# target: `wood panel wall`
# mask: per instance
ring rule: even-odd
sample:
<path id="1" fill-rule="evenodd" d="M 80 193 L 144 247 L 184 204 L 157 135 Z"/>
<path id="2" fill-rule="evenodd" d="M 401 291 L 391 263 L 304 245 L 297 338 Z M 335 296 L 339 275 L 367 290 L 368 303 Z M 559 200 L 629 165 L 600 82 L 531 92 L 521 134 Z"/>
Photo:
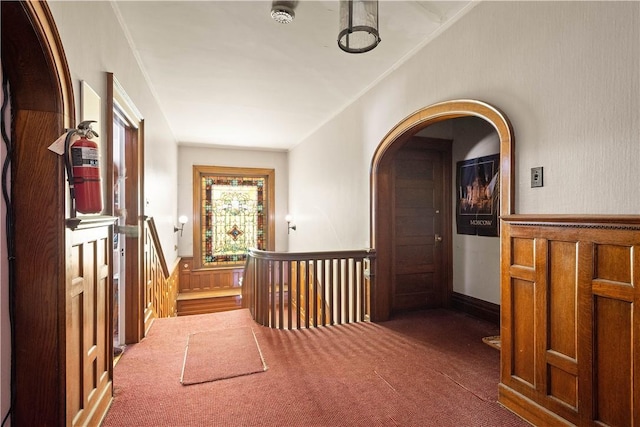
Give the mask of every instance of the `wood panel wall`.
<path id="1" fill-rule="evenodd" d="M 500 402 L 536 425 L 562 424 L 579 425 L 640 426 L 640 350 L 640 217 L 539 217 L 509 216 L 503 218 L 501 279 L 502 297 L 502 349 Z"/>
<path id="2" fill-rule="evenodd" d="M 242 300 L 241 291 L 244 266 L 223 268 L 194 269 L 194 262 L 192 257 L 185 257 L 180 260 L 179 269 L 179 293 L 177 299 L 177 315 L 186 315 L 210 313 L 237 309 L 242 308 Z"/>
<path id="3" fill-rule="evenodd" d="M 233 288 L 240 288 L 242 284 L 242 277 L 245 266 L 236 267 L 209 269 L 201 269 L 193 270 L 193 257 L 183 257 L 180 263 L 180 287 L 179 292 L 182 294 L 189 293 L 215 291 Z"/>
<path id="4" fill-rule="evenodd" d="M 112 234 L 109 226 L 75 230 L 70 233 L 69 260 L 68 274 L 70 275 L 66 291 L 66 425 L 97 425 L 106 413 L 112 398 L 112 354 L 113 350 L 112 325 L 110 320 L 112 291 L 111 274 Z"/>

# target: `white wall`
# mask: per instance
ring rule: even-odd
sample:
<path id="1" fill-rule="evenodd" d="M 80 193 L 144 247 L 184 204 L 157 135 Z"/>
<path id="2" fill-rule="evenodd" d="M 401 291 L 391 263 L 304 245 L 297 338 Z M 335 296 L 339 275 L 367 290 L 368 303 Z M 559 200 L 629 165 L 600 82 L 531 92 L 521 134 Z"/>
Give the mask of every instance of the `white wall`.
<path id="1" fill-rule="evenodd" d="M 451 212 L 453 256 L 453 291 L 500 305 L 500 274 L 499 270 L 500 248 L 500 241 L 498 237 L 492 237 L 458 234 L 456 228 L 456 200 L 457 196 L 456 181 L 456 167 L 458 161 L 499 153 L 500 148 L 498 135 L 494 128 L 487 122 L 481 119 L 472 117 L 466 117 L 440 122 L 430 126 L 421 131 L 416 135 L 427 137 L 440 138 L 452 140 L 452 150 L 451 181 L 452 203 Z"/>
<path id="2" fill-rule="evenodd" d="M 500 241 L 499 237 L 492 237 L 457 234 L 455 219 L 457 192 L 455 186 L 456 163 L 459 161 L 500 153 L 499 137 L 494 128 L 487 122 L 478 118 L 462 118 L 453 120 L 452 171 L 453 171 L 452 210 L 454 216 L 452 220 L 453 228 L 453 291 L 500 305 Z"/>
<path id="3" fill-rule="evenodd" d="M 109 2 L 61 2 L 55 1 L 48 3 L 59 31 L 74 85 L 74 92 L 76 103 L 76 117 L 80 119 L 80 81 L 84 80 L 101 96 L 103 116 L 100 132 L 105 136 L 106 104 L 106 72 L 113 73 L 144 118 L 145 157 L 144 161 L 145 181 L 145 215 L 153 217 L 157 227 L 166 261 L 170 269 L 178 254 L 174 247 L 177 242 L 177 237 L 173 232 L 173 227 L 177 222 L 176 209 L 177 189 L 177 143 L 138 65 Z M 103 149 L 103 165 L 106 156 Z"/>
<path id="4" fill-rule="evenodd" d="M 369 169 L 374 150 L 389 130 L 405 117 L 421 108 L 443 100 L 466 98 L 483 100 L 501 109 L 510 118 L 516 138 L 515 205 L 517 213 L 634 214 L 640 213 L 639 180 L 636 170 L 640 152 L 640 2 L 482 2 L 346 109 L 293 149 L 290 153 L 290 205 L 301 226 L 289 243 L 296 250 L 359 248 L 369 245 Z M 545 187 L 533 189 L 529 187 L 530 167 L 545 166 Z"/>
<path id="5" fill-rule="evenodd" d="M 182 145 L 179 149 L 178 162 L 178 191 L 178 209 L 179 215 L 187 215 L 190 221 L 185 225 L 182 237 L 179 238 L 178 251 L 181 256 L 193 256 L 193 165 L 199 165 L 229 167 L 267 168 L 275 170 L 275 204 L 276 236 L 275 247 L 276 251 L 287 251 L 287 225 L 284 219 L 287 213 L 288 187 L 289 175 L 287 162 L 288 154 L 283 151 L 249 150 L 220 148 L 212 148 Z"/>

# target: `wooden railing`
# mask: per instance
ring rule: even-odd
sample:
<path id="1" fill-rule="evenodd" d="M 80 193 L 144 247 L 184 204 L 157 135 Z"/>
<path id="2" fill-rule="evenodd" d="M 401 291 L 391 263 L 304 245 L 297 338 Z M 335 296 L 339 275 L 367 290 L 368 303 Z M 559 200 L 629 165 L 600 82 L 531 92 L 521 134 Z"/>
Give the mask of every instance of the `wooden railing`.
<path id="1" fill-rule="evenodd" d="M 151 325 L 151 321 L 155 318 L 170 317 L 176 316 L 176 303 L 178 288 L 178 272 L 177 263 L 170 272 L 165 260 L 153 218 L 149 217 L 144 220 L 144 283 L 145 289 L 144 326 L 145 334 Z"/>
<path id="2" fill-rule="evenodd" d="M 372 275 L 375 253 L 371 250 L 304 253 L 280 253 L 251 249 L 248 254 L 242 286 L 243 306 L 249 309 L 255 321 L 262 325 L 280 329 L 295 329 L 358 322 L 368 320 L 369 316 L 370 289 L 373 285 Z"/>

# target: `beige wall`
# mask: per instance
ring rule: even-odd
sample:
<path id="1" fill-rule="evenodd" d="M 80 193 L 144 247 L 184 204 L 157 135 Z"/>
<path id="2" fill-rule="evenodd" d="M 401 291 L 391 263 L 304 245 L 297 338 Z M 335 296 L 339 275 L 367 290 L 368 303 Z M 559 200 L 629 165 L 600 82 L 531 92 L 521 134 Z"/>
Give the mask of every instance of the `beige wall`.
<path id="1" fill-rule="evenodd" d="M 481 119 L 472 117 L 466 117 L 437 123 L 426 128 L 417 134 L 421 136 L 448 139 L 452 141 L 452 153 L 451 178 L 452 206 L 451 210 L 453 267 L 452 287 L 455 292 L 497 304 L 500 304 L 500 274 L 499 270 L 500 244 L 499 237 L 490 237 L 458 234 L 456 227 L 456 200 L 457 196 L 456 177 L 456 165 L 458 161 L 499 153 L 499 137 L 494 128 L 487 122 Z"/>
<path id="2" fill-rule="evenodd" d="M 275 170 L 275 191 L 276 195 L 275 206 L 276 236 L 275 247 L 277 251 L 287 251 L 286 223 L 284 219 L 287 213 L 288 187 L 289 178 L 287 161 L 288 155 L 285 151 L 250 150 L 219 148 L 207 148 L 200 146 L 193 146 L 181 145 L 179 149 L 178 164 L 178 207 L 179 215 L 186 215 L 190 218 L 189 223 L 185 224 L 183 235 L 179 239 L 178 251 L 180 256 L 193 256 L 193 183 L 192 166 L 198 165 L 233 167 L 267 168 Z"/>
<path id="3" fill-rule="evenodd" d="M 144 118 L 145 138 L 145 157 L 144 161 L 145 177 L 145 203 L 144 214 L 153 217 L 156 224 L 165 258 L 170 267 L 177 256 L 177 252 L 174 248 L 177 242 L 177 237 L 173 232 L 173 225 L 177 223 L 176 209 L 177 189 L 177 144 L 170 128 L 153 95 L 122 31 L 115 13 L 109 2 L 60 2 L 54 1 L 49 4 L 61 37 L 74 85 L 74 93 L 76 101 L 76 115 L 80 114 L 80 80 L 86 80 L 102 99 L 103 123 L 99 132 L 105 136 L 106 92 L 106 72 L 113 73 Z M 90 22 L 90 31 L 86 31 L 87 26 L 78 24 Z"/>
<path id="4" fill-rule="evenodd" d="M 511 119 L 516 139 L 516 213 L 636 214 L 640 212 L 639 181 L 636 169 L 640 153 L 640 3 L 634 2 L 482 2 L 350 106 L 297 146 L 290 153 L 290 205 L 300 224 L 298 232 L 290 238 L 290 247 L 298 250 L 352 248 L 367 247 L 369 240 L 369 170 L 373 152 L 388 131 L 406 116 L 421 108 L 443 100 L 466 98 L 483 100 L 501 109 Z M 544 166 L 545 187 L 533 189 L 529 187 L 530 167 Z"/>
<path id="5" fill-rule="evenodd" d="M 452 173 L 453 193 L 452 199 L 453 225 L 452 235 L 453 239 L 453 291 L 500 305 L 500 278 L 499 265 L 500 253 L 500 237 L 489 237 L 458 234 L 456 230 L 456 220 L 455 216 L 457 192 L 456 183 L 456 165 L 458 161 L 499 153 L 499 138 L 494 128 L 482 119 L 476 118 L 463 118 L 453 120 Z"/>

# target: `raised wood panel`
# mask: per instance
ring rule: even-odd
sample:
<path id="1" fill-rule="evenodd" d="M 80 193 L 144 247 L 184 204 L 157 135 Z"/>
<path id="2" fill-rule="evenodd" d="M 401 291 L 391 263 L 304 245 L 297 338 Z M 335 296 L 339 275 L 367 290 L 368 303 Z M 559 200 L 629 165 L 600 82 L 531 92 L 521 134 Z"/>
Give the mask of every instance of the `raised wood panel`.
<path id="1" fill-rule="evenodd" d="M 399 293 L 408 294 L 412 294 L 424 292 L 433 292 L 437 291 L 434 282 L 432 273 L 419 273 L 417 274 L 407 274 L 403 275 L 403 280 L 396 285 Z"/>
<path id="2" fill-rule="evenodd" d="M 193 258 L 181 258 L 180 265 L 179 293 L 198 292 L 204 292 L 239 287 L 242 285 L 242 276 L 244 271 L 244 267 L 227 268 L 192 270 L 193 265 Z"/>
<path id="3" fill-rule="evenodd" d="M 435 260 L 434 247 L 434 243 L 424 243 L 420 245 L 398 245 L 396 248 L 396 254 L 397 258 L 396 265 L 396 274 L 400 275 L 409 274 L 414 274 L 422 272 L 429 273 L 433 273 L 435 269 L 434 264 Z"/>
<path id="4" fill-rule="evenodd" d="M 523 217 L 514 215 L 503 217 L 502 251 L 510 254 L 509 260 L 502 260 L 502 357 L 500 402 L 533 423 L 545 424 L 559 416 L 563 423 L 581 425 L 640 426 L 640 336 L 637 320 L 640 316 L 640 217 Z M 525 385 L 533 378 L 531 387 Z M 531 340 L 524 338 L 529 333 Z"/>
<path id="5" fill-rule="evenodd" d="M 71 245 L 69 251 L 70 278 L 66 298 L 66 328 L 68 336 L 66 343 L 66 392 L 67 396 L 66 417 L 68 425 L 91 425 L 99 423 L 111 399 L 112 391 L 112 360 L 110 316 L 110 256 L 111 252 L 109 227 L 99 227 L 71 232 Z"/>
<path id="6" fill-rule="evenodd" d="M 595 339 L 594 347 L 595 401 L 595 419 L 607 425 L 614 426 L 631 426 L 633 417 L 632 396 L 633 379 L 632 362 L 633 351 L 632 338 L 632 304 L 624 301 L 601 297 L 596 297 L 594 303 Z"/>
<path id="7" fill-rule="evenodd" d="M 551 241 L 549 245 L 549 255 L 548 259 L 549 267 L 548 296 L 549 349 L 575 359 L 577 342 L 577 307 L 576 303 L 577 287 L 577 244 L 573 242 Z"/>
<path id="8" fill-rule="evenodd" d="M 555 367 L 551 365 L 548 369 L 549 376 L 548 381 L 549 395 L 552 396 L 574 408 L 577 408 L 577 375 L 568 373 L 564 370 Z"/>
<path id="9" fill-rule="evenodd" d="M 210 313 L 234 310 L 242 308 L 242 299 L 240 295 L 233 296 L 213 297 L 188 300 L 177 300 L 177 315 L 179 316 Z"/>
<path id="10" fill-rule="evenodd" d="M 433 237 L 435 233 L 433 220 L 430 216 L 426 216 L 422 214 L 420 209 L 410 208 L 397 208 L 396 213 L 395 226 L 396 240 L 400 240 L 404 241 L 419 238 L 423 240 L 425 236 L 429 236 Z"/>
<path id="11" fill-rule="evenodd" d="M 512 248 L 511 259 L 512 257 L 512 265 L 530 267 L 534 267 L 534 240 L 530 238 L 527 239 L 523 238 L 513 238 L 511 246 Z"/>
<path id="12" fill-rule="evenodd" d="M 516 279 L 512 281 L 511 289 L 512 301 L 511 305 L 513 312 L 512 339 L 513 344 L 511 353 L 512 363 L 511 371 L 513 376 L 519 378 L 533 387 L 535 383 L 535 367 L 534 360 L 535 356 L 534 352 L 535 344 L 534 335 L 535 331 L 534 322 L 535 303 L 534 298 L 535 285 L 531 282 Z"/>
<path id="13" fill-rule="evenodd" d="M 625 246 L 600 244 L 595 246 L 595 253 L 594 278 L 624 283 L 631 285 L 631 246 Z"/>

